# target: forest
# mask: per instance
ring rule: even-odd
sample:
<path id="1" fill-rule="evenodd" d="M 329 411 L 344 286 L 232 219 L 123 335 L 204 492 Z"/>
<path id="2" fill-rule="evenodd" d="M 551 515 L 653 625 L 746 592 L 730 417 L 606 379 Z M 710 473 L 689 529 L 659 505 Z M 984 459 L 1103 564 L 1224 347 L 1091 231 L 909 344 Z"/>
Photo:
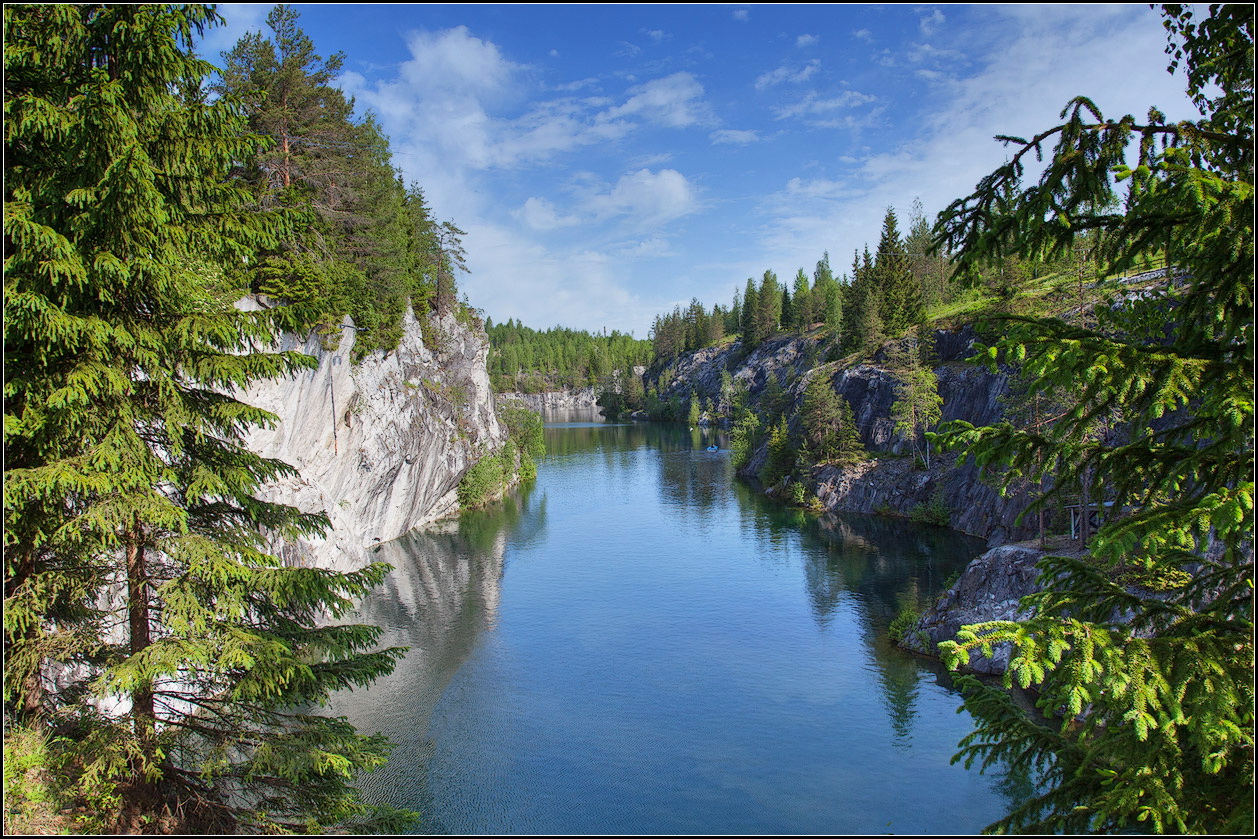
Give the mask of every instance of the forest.
<path id="1" fill-rule="evenodd" d="M 447 316 L 480 327 L 480 314 L 458 295 L 466 234 L 427 205 L 421 185 L 402 183 L 379 125 L 333 85 L 344 56 L 319 57 L 292 7 L 280 5 L 215 66 L 195 54 L 196 37 L 220 18 L 208 5 L 5 5 L 4 743 L 6 828 L 93 832 L 394 832 L 413 826 L 417 814 L 363 802 L 355 778 L 387 761 L 391 744 L 319 711 L 333 691 L 366 685 L 392 669 L 405 650 L 379 647 L 380 627 L 340 622 L 389 570 L 379 563 L 348 573 L 287 565 L 266 552 L 267 534 L 323 534 L 329 518 L 263 500 L 259 488 L 296 470 L 246 448 L 243 431 L 276 418 L 229 395 L 256 381 L 310 370 L 310 356 L 266 349 L 279 332 L 316 330 L 330 340 L 351 317 L 360 354 L 396 348 L 408 306 L 439 345 L 435 322 Z M 499 391 L 600 385 L 612 414 L 642 409 L 663 420 L 729 419 L 736 461 L 767 440 L 765 483 L 865 457 L 845 402 L 818 376 L 795 407 L 767 387 L 755 402 L 732 385 L 718 405 L 661 401 L 659 380 L 685 352 L 739 342 L 744 354 L 784 334 L 817 334 L 824 349 L 812 364 L 872 362 L 898 370 L 903 426 L 926 444 L 976 460 L 1001 487 L 1029 481 L 1045 488 L 1035 504 L 1074 492 L 1119 509 L 1092 536 L 1083 555 L 1044 557 L 1039 569 L 1054 584 L 1025 602 L 1033 618 L 968 626 L 940 652 L 951 669 L 1003 642 L 1015 650 L 1002 686 L 956 675 L 978 724 L 955 759 L 976 766 L 1008 765 L 1040 778 L 1035 793 L 991 828 L 1000 832 L 1253 832 L 1253 483 L 1254 463 L 1253 6 L 1162 7 L 1170 67 L 1183 75 L 1200 121 L 1106 116 L 1083 95 L 1066 104 L 1059 123 L 1029 137 L 1002 137 L 1007 161 L 931 221 L 915 206 L 905 232 L 889 207 L 878 240 L 837 277 L 828 254 L 785 284 L 769 269 L 724 304 L 692 303 L 656 318 L 650 340 L 488 322 L 490 373 Z M 1019 376 L 1024 397 L 1053 405 L 1051 421 L 983 427 L 939 423 L 930 381 L 931 328 L 979 321 L 976 363 Z M 501 485 L 501 465 L 488 458 L 464 492 L 477 505 Z M 533 462 L 541 430 L 529 414 L 506 414 Z M 1166 267 L 1165 278 L 1128 295 L 1115 278 Z M 284 304 L 247 313 L 230 305 L 247 291 Z M 1011 700 L 1012 687 L 1033 688 L 1033 709 Z"/>

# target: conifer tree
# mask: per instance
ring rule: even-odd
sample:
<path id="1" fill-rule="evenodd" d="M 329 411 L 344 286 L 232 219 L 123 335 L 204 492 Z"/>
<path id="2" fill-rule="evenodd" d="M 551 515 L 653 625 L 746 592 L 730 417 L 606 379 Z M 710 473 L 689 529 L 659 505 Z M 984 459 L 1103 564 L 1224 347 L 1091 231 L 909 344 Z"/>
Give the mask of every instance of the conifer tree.
<path id="1" fill-rule="evenodd" d="M 1089 540 L 1085 557 L 1047 557 L 1039 564 L 1048 589 L 1023 601 L 1035 618 L 967 627 L 942 649 L 952 666 L 1003 641 L 1013 645 L 1005 683 L 1036 687 L 1039 714 L 1025 714 L 1003 692 L 967 682 L 979 728 L 963 742 L 965 760 L 1038 771 L 1040 790 L 993 827 L 1002 831 L 1252 833 L 1254 828 L 1253 431 L 1254 353 L 1253 6 L 1212 6 L 1204 20 L 1189 6 L 1163 6 L 1171 68 L 1184 70 L 1189 94 L 1205 118 L 1174 124 L 1153 108 L 1145 121 L 1105 118 L 1088 98 L 1077 97 L 1062 111 L 1063 122 L 1030 138 L 998 137 L 1013 149 L 1008 162 L 947 208 L 936 225 L 937 241 L 955 252 L 958 278 L 978 282 L 982 266 L 1009 255 L 1033 259 L 1065 253 L 1087 231 L 1106 275 L 1132 269 L 1157 250 L 1182 274 L 1136 299 L 1096 307 L 1087 323 L 1020 317 L 1004 319 L 1005 336 L 979 357 L 1019 363 L 1035 392 L 1073 392 L 1074 404 L 1048 431 L 954 425 L 942 438 L 991 467 L 1002 466 L 1009 481 L 1046 477 L 1053 483 L 1042 504 L 1081 482 L 1115 511 Z M 1087 436 L 1092 421 L 1107 414 L 1121 417 L 1116 433 L 1099 440 Z M 1023 185 L 1025 160 L 1046 161 L 1035 182 Z M 1119 210 L 1115 176 L 1127 192 Z"/>
<path id="2" fill-rule="evenodd" d="M 921 453 L 926 467 L 930 467 L 930 450 L 928 440 L 923 441 L 922 434 L 932 428 L 940 420 L 942 403 L 935 373 L 924 361 L 916 338 L 910 338 L 890 352 L 889 363 L 897 383 L 897 398 L 891 408 L 891 415 L 897 432 L 909 438 L 915 451 Z"/>
<path id="3" fill-rule="evenodd" d="M 850 405 L 834 388 L 828 375 L 823 374 L 823 369 L 818 369 L 806 388 L 801 413 L 801 421 L 804 433 L 804 457 L 815 463 L 835 462 L 848 463 L 860 459 L 864 453 Z"/>
<path id="4" fill-rule="evenodd" d="M 742 318 L 741 329 L 744 348 L 750 350 L 758 346 L 764 336 L 760 331 L 758 316 L 760 305 L 759 295 L 753 278 L 748 278 L 742 300 Z"/>
<path id="5" fill-rule="evenodd" d="M 813 286 L 811 292 L 815 318 L 821 320 L 829 327 L 836 329 L 841 328 L 843 313 L 843 296 L 842 291 L 832 272 L 828 252 L 825 252 L 822 259 L 818 261 L 813 274 Z"/>
<path id="6" fill-rule="evenodd" d="M 766 270 L 762 277 L 761 283 L 756 295 L 755 320 L 756 335 L 759 343 L 765 340 L 778 331 L 781 320 L 782 304 L 782 288 L 778 282 L 776 274 L 771 270 Z"/>
<path id="7" fill-rule="evenodd" d="M 881 235 L 873 265 L 873 281 L 879 290 L 881 297 L 880 313 L 888 333 L 894 335 L 924 320 L 924 306 L 922 300 L 921 289 L 911 271 L 910 262 L 898 229 L 898 222 L 893 208 L 888 207 L 884 220 Z"/>
<path id="8" fill-rule="evenodd" d="M 343 615 L 387 570 L 377 564 L 350 575 L 286 566 L 264 552 L 265 537 L 320 533 L 327 520 L 256 498 L 260 483 L 294 474 L 286 464 L 256 456 L 241 445 L 243 429 L 275 418 L 226 395 L 252 382 L 308 367 L 311 360 L 297 354 L 257 352 L 278 329 L 275 314 L 236 312 L 212 287 L 227 271 L 275 244 L 276 219 L 261 218 L 228 173 L 255 150 L 230 98 L 207 104 L 198 92 L 210 66 L 194 58 L 191 41 L 217 18 L 207 6 L 5 6 L 5 522 L 5 718 L 71 735 L 58 740 L 62 770 L 95 808 L 121 801 L 124 816 L 170 810 L 191 815 L 191 830 L 299 830 L 356 819 L 368 813 L 348 783 L 353 772 L 380 765 L 388 751 L 380 738 L 359 736 L 346 722 L 300 711 L 340 688 L 365 685 L 390 670 L 400 650 L 370 652 L 380 630 L 358 626 L 318 626 L 319 619 Z"/>
<path id="9" fill-rule="evenodd" d="M 793 302 L 793 311 L 792 326 L 798 331 L 806 331 L 815 320 L 814 307 L 809 286 L 809 279 L 803 268 L 799 268 L 794 283 L 792 298 Z"/>

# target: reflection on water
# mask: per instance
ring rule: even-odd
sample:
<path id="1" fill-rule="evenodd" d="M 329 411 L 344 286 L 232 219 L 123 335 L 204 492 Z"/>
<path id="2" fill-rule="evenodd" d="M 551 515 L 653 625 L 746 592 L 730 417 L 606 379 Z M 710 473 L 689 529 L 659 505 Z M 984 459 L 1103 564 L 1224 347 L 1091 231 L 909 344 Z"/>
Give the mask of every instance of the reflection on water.
<path id="1" fill-rule="evenodd" d="M 570 420 L 545 429 L 548 450 L 535 485 L 519 491 L 491 510 L 469 514 L 440 531 L 415 534 L 380 548 L 379 558 L 396 566 L 387 584 L 363 606 L 362 618 L 386 627 L 386 642 L 412 648 L 393 674 L 367 691 L 338 696 L 336 709 L 365 731 L 382 731 L 399 745 L 387 768 L 363 779 L 368 797 L 419 810 L 427 833 L 968 833 L 999 817 L 1025 790 L 948 764 L 970 722 L 955 713 L 959 700 L 940 671 L 890 646 L 885 628 L 903 605 L 920 605 L 983 546 L 951 532 L 872 517 L 810 517 L 766 501 L 756 490 L 734 480 L 724 437 L 719 433 L 653 424 L 602 424 Z"/>

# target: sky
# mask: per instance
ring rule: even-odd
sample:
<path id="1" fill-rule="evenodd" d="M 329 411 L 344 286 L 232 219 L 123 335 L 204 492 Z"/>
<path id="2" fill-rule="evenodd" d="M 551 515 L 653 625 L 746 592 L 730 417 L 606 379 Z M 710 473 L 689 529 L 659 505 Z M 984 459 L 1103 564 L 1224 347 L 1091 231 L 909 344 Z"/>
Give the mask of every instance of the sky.
<path id="1" fill-rule="evenodd" d="M 406 183 L 419 182 L 436 217 L 463 228 L 469 273 L 459 283 L 469 302 L 495 321 L 648 335 L 653 318 L 691 300 L 729 305 L 748 280 L 772 269 L 787 284 L 828 253 L 836 275 L 850 270 L 853 250 L 876 246 L 888 206 L 905 232 L 916 200 L 929 220 L 1008 158 L 995 134 L 1029 136 L 1057 124 L 1061 110 L 1074 96 L 1088 95 L 1106 116 L 1143 115 L 1155 104 L 1172 119 L 1197 118 L 1180 77 L 1168 74 L 1162 19 L 1146 5 L 589 5 L 559 5 L 297 5 L 301 25 L 322 56 L 345 53 L 338 86 L 380 121 Z M 227 24 L 206 34 L 200 52 L 214 62 L 247 31 L 264 31 L 269 5 L 228 4 L 218 7 Z"/>

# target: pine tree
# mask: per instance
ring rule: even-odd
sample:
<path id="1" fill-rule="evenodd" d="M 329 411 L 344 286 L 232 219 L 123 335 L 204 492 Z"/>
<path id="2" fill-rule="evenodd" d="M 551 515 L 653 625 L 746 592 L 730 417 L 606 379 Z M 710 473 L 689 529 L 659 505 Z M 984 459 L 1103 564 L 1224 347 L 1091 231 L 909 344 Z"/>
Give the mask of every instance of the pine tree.
<path id="1" fill-rule="evenodd" d="M 816 318 L 814 306 L 810 290 L 808 277 L 803 268 L 799 268 L 794 282 L 793 295 L 793 315 L 792 326 L 798 331 L 803 332 L 810 328 Z"/>
<path id="2" fill-rule="evenodd" d="M 983 265 L 1012 254 L 1029 260 L 1064 254 L 1087 230 L 1106 275 L 1140 266 L 1152 250 L 1184 274 L 1134 299 L 1098 306 L 1085 323 L 1023 317 L 1005 319 L 1005 336 L 980 357 L 1018 363 L 1036 391 L 1074 393 L 1073 405 L 1049 430 L 1039 433 L 955 424 L 942 438 L 991 467 L 1004 466 L 1008 481 L 1045 477 L 1053 484 L 1042 503 L 1081 483 L 1114 512 L 1090 539 L 1085 557 L 1045 557 L 1039 568 L 1054 585 L 1024 601 L 1035 618 L 964 627 L 956 642 L 940 646 L 952 666 L 1003 641 L 1013 645 L 1005 684 L 1035 685 L 1040 716 L 1024 713 L 1001 691 L 966 683 L 979 728 L 962 742 L 964 759 L 1038 771 L 1040 792 L 992 827 L 1006 831 L 1252 833 L 1254 764 L 1253 507 L 1254 444 L 1253 6 L 1213 6 L 1203 21 L 1188 6 L 1163 7 L 1172 67 L 1185 70 L 1189 94 L 1206 118 L 1173 124 L 1152 108 L 1146 121 L 1106 119 L 1088 98 L 1076 98 L 1061 112 L 1064 122 L 1029 139 L 1000 138 L 1014 149 L 1008 162 L 944 211 L 936 227 L 940 244 L 955 249 L 958 279 L 977 283 Z M 1087 429 L 1099 416 L 1119 416 L 1122 424 L 1103 440 L 1088 439 Z M 1023 186 L 1024 160 L 1047 160 L 1035 183 Z M 1126 187 L 1125 205 L 1117 209 L 1113 172 Z"/>
<path id="3" fill-rule="evenodd" d="M 96 808 L 121 801 L 124 815 L 170 810 L 190 814 L 192 830 L 299 829 L 351 820 L 369 813 L 347 782 L 353 771 L 379 766 L 388 748 L 378 737 L 362 737 L 343 721 L 294 711 L 390 671 L 401 650 L 370 651 L 380 630 L 358 626 L 318 626 L 320 617 L 343 615 L 387 570 L 377 564 L 350 575 L 286 566 L 263 552 L 264 537 L 320 533 L 327 519 L 257 499 L 260 483 L 294 474 L 290 466 L 252 454 L 240 442 L 245 428 L 274 418 L 225 394 L 248 383 L 311 366 L 300 354 L 258 352 L 278 328 L 275 314 L 236 312 L 214 288 L 231 269 L 276 244 L 269 230 L 282 222 L 248 211 L 249 197 L 226 175 L 255 150 L 230 98 L 207 104 L 198 92 L 211 67 L 193 57 L 191 41 L 217 17 L 205 6 L 5 6 L 6 229 L 5 280 L 5 711 L 16 724 L 54 726 L 63 770 Z"/>
<path id="4" fill-rule="evenodd" d="M 766 460 L 759 473 L 758 477 L 762 484 L 771 487 L 778 483 L 792 472 L 796 460 L 796 456 L 789 431 L 786 417 L 784 415 L 771 427 Z"/>
<path id="5" fill-rule="evenodd" d="M 825 252 L 822 259 L 818 261 L 813 274 L 813 286 L 811 292 L 814 310 L 814 317 L 823 321 L 829 328 L 838 329 L 842 326 L 842 290 L 832 274 L 828 252 Z"/>
<path id="6" fill-rule="evenodd" d="M 806 388 L 801 413 L 801 422 L 804 433 L 804 457 L 814 463 L 836 462 L 849 463 L 858 460 L 865 454 L 850 406 L 845 398 L 836 392 L 828 376 L 819 368 Z"/>
<path id="7" fill-rule="evenodd" d="M 753 349 L 763 340 L 764 336 L 760 331 L 757 315 L 760 307 L 759 295 L 753 278 L 748 278 L 742 300 L 742 318 L 741 329 L 744 348 L 748 350 Z"/>
<path id="8" fill-rule="evenodd" d="M 895 335 L 924 321 L 924 306 L 922 301 L 921 288 L 912 274 L 908 257 L 898 230 L 898 222 L 893 208 L 888 207 L 885 217 L 878 247 L 873 266 L 872 280 L 881 293 L 880 313 L 888 334 Z"/>
<path id="9" fill-rule="evenodd" d="M 760 342 L 766 340 L 778 331 L 781 322 L 782 300 L 782 289 L 773 270 L 766 270 L 763 275 L 760 286 L 756 295 L 756 305 L 754 313 L 756 334 Z"/>
<path id="10" fill-rule="evenodd" d="M 930 465 L 929 441 L 921 443 L 923 434 L 931 429 L 941 418 L 942 399 L 938 393 L 937 379 L 933 370 L 923 362 L 921 350 L 916 339 L 910 338 L 890 352 L 889 363 L 897 383 L 897 398 L 891 408 L 891 416 L 896 431 L 910 439 L 915 452 L 920 453 L 927 469 Z"/>

